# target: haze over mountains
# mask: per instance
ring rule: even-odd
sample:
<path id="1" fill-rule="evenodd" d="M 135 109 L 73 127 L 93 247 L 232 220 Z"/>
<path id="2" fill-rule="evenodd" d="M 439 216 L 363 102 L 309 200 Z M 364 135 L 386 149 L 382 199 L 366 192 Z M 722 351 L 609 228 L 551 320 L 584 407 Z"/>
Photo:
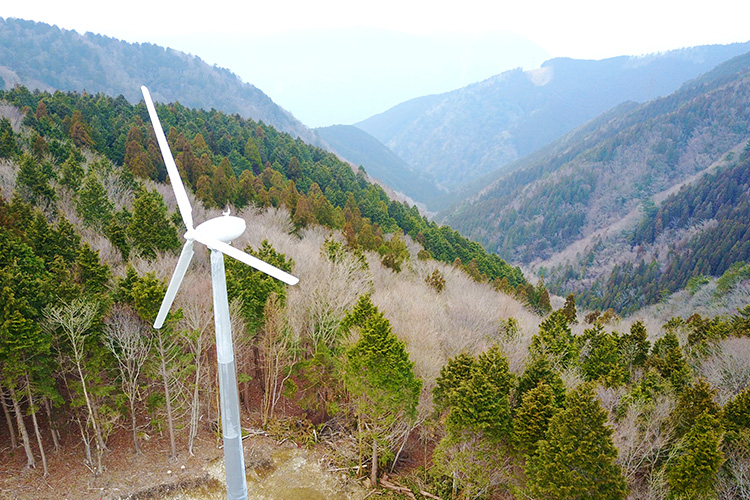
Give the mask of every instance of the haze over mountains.
<path id="1" fill-rule="evenodd" d="M 673 92 L 684 82 L 709 70 L 725 60 L 750 50 L 750 43 L 722 46 L 705 46 L 637 57 L 625 56 L 598 61 L 555 59 L 545 62 L 540 69 L 527 71 L 517 70 L 509 71 L 486 80 L 448 93 L 411 100 L 356 124 L 385 144 L 415 170 L 432 176 L 438 184 L 449 190 L 455 190 L 488 173 L 499 170 L 615 106 L 627 101 L 644 102 Z M 441 204 L 435 200 L 420 200 L 437 209 Z"/>

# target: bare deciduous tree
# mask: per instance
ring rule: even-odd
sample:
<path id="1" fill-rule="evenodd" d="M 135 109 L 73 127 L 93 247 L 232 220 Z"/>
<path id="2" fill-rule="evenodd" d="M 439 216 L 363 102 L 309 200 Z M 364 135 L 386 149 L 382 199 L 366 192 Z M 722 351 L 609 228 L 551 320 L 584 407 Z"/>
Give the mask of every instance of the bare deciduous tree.
<path id="1" fill-rule="evenodd" d="M 286 323 L 283 309 L 276 295 L 273 293 L 269 296 L 264 309 L 265 323 L 263 328 L 261 342 L 264 360 L 264 370 L 263 419 L 263 426 L 265 427 L 274 414 L 275 408 L 282 394 L 284 384 L 291 375 L 291 367 L 298 361 L 298 354 L 297 343 Z"/>
<path id="2" fill-rule="evenodd" d="M 672 435 L 671 426 L 666 423 L 674 405 L 674 401 L 667 397 L 660 397 L 648 406 L 637 402 L 630 405 L 625 415 L 614 426 L 613 442 L 619 451 L 617 462 L 621 467 L 626 479 L 630 485 L 638 478 L 648 478 L 653 474 L 668 451 Z"/>
<path id="3" fill-rule="evenodd" d="M 184 294 L 180 297 L 183 314 L 182 324 L 186 329 L 185 335 L 182 340 L 186 344 L 192 355 L 195 372 L 190 406 L 190 423 L 189 428 L 188 451 L 192 456 L 194 452 L 194 444 L 197 436 L 200 417 L 200 400 L 201 382 L 204 375 L 203 366 L 205 362 L 204 357 L 208 337 L 207 333 L 213 324 L 213 316 L 210 302 L 203 299 L 211 294 L 210 283 L 210 276 L 204 272 L 199 275 L 200 279 L 193 278 L 189 286 L 196 293 L 190 294 Z"/>
<path id="4" fill-rule="evenodd" d="M 45 327 L 54 330 L 61 330 L 71 349 L 71 361 L 81 383 L 81 387 L 87 410 L 86 424 L 91 426 L 93 430 L 97 452 L 97 473 L 102 471 L 102 456 L 106 448 L 103 431 L 97 417 L 98 413 L 95 400 L 90 392 L 88 385 L 89 376 L 86 372 L 85 363 L 85 341 L 91 333 L 91 329 L 98 313 L 99 305 L 96 301 L 80 298 L 58 306 L 50 306 L 44 310 Z M 85 434 L 82 428 L 82 435 Z"/>
<path id="5" fill-rule="evenodd" d="M 129 306 L 116 304 L 111 313 L 105 321 L 105 343 L 118 361 L 122 389 L 129 401 L 131 417 L 132 436 L 136 454 L 141 452 L 138 442 L 137 433 L 136 403 L 139 398 L 139 376 L 150 351 L 151 345 L 151 339 L 141 319 Z"/>

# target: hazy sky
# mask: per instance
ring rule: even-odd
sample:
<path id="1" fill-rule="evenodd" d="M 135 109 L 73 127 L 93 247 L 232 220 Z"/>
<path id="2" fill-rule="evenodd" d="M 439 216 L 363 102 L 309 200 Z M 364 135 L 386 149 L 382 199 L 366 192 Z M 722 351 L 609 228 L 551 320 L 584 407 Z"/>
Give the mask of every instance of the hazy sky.
<path id="1" fill-rule="evenodd" d="M 131 42 L 151 42 L 195 54 L 207 62 L 227 68 L 258 87 L 310 127 L 356 122 L 410 98 L 451 90 L 516 67 L 534 69 L 550 57 L 599 59 L 621 55 L 638 55 L 698 45 L 750 41 L 750 3 L 743 0 L 718 0 L 696 3 L 672 0 L 631 0 L 613 3 L 600 0 L 533 0 L 497 2 L 490 0 L 381 0 L 367 3 L 348 0 L 272 0 L 241 2 L 224 0 L 175 2 L 135 0 L 110 4 L 92 0 L 28 0 L 4 3 L 0 8 L 0 17 L 14 17 L 44 22 L 83 33 L 89 31 Z"/>

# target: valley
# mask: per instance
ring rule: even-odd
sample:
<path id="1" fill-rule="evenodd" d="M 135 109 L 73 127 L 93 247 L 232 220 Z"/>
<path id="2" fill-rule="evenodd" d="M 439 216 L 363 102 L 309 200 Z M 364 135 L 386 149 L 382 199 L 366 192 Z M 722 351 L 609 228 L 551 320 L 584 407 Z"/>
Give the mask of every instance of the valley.
<path id="1" fill-rule="evenodd" d="M 248 478 L 254 498 L 316 497 L 544 499 L 583 496 L 599 499 L 745 498 L 750 487 L 750 228 L 750 57 L 747 44 L 691 48 L 647 57 L 599 61 L 551 60 L 538 72 L 513 71 L 455 92 L 410 101 L 369 120 L 370 134 L 350 126 L 314 131 L 303 126 L 255 87 L 183 53 L 16 20 L 4 20 L 0 26 L 0 112 L 0 305 L 0 498 L 193 498 L 221 498 L 218 385 L 208 252 L 199 247 L 163 330 L 151 328 L 183 243 L 184 226 L 143 102 L 127 94 L 136 77 L 152 87 L 165 133 L 186 187 L 196 224 L 229 210 L 248 225 L 234 246 L 300 278 L 299 286 L 287 286 L 228 258 L 226 268 Z M 288 467 L 300 473 L 305 489 L 277 481 Z M 128 58 L 157 73 L 111 69 Z M 56 54 L 68 54 L 68 67 L 39 63 Z M 59 41 L 54 53 L 43 48 L 47 38 Z M 199 99 L 208 87 L 217 90 L 209 102 Z"/>

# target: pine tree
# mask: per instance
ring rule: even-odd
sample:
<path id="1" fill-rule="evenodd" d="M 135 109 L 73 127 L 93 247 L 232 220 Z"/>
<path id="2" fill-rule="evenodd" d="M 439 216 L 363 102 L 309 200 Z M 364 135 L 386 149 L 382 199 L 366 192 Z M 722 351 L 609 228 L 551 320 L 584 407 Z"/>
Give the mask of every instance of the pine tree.
<path id="1" fill-rule="evenodd" d="M 359 340 L 346 352 L 345 381 L 347 391 L 352 395 L 360 423 L 359 427 L 360 443 L 365 437 L 372 440 L 373 452 L 371 481 L 376 482 L 380 448 L 387 450 L 392 443 L 386 438 L 393 426 L 402 421 L 413 422 L 422 384 L 413 371 L 414 363 L 410 360 L 404 344 L 393 332 L 389 322 L 370 301 L 369 296 L 364 296 L 358 303 L 346 324 L 359 327 Z"/>
<path id="2" fill-rule="evenodd" d="M 716 417 L 707 412 L 703 412 L 699 415 L 694 424 L 683 438 L 677 443 L 675 455 L 671 457 L 666 466 L 666 474 L 670 489 L 668 499 L 699 500 L 716 498 L 716 484 L 717 474 L 724 460 L 724 456 L 721 450 L 722 434 L 720 423 Z"/>
<path id="3" fill-rule="evenodd" d="M 529 460 L 526 467 L 530 496 L 535 499 L 560 500 L 588 499 L 593 500 L 623 500 L 627 494 L 627 486 L 621 470 L 615 463 L 617 452 L 612 440 L 612 430 L 607 424 L 607 414 L 596 399 L 591 386 L 584 384 L 569 394 L 565 409 L 551 418 L 545 439 L 538 442 L 537 452 Z"/>
<path id="4" fill-rule="evenodd" d="M 450 359 L 447 364 L 442 367 L 433 390 L 433 400 L 437 411 L 439 412 L 449 408 L 453 404 L 452 400 L 453 394 L 463 382 L 471 378 L 472 369 L 476 359 L 464 352 Z"/>
<path id="5" fill-rule="evenodd" d="M 556 310 L 547 318 L 540 325 L 538 334 L 534 335 L 529 349 L 532 357 L 546 356 L 551 360 L 553 364 L 562 368 L 566 368 L 578 355 L 575 339 L 569 326 L 567 318 L 560 310 Z"/>
<path id="6" fill-rule="evenodd" d="M 551 419 L 558 411 L 556 404 L 554 391 L 548 384 L 541 382 L 536 386 L 524 393 L 523 398 L 516 412 L 514 423 L 513 437 L 516 444 L 519 448 L 530 456 L 534 454 L 539 441 L 544 439 Z"/>
<path id="7" fill-rule="evenodd" d="M 652 352 L 646 364 L 656 369 L 662 377 L 669 381 L 676 390 L 681 390 L 687 383 L 690 377 L 690 370 L 679 344 L 679 340 L 674 332 L 668 329 L 664 336 L 656 340 L 653 346 Z"/>
<path id="8" fill-rule="evenodd" d="M 180 247 L 180 243 L 175 226 L 171 222 L 168 217 L 168 210 L 161 195 L 156 191 L 142 189 L 133 202 L 133 211 L 127 231 L 128 235 L 133 242 L 134 249 L 147 259 L 155 258 L 156 252 L 175 251 Z"/>

